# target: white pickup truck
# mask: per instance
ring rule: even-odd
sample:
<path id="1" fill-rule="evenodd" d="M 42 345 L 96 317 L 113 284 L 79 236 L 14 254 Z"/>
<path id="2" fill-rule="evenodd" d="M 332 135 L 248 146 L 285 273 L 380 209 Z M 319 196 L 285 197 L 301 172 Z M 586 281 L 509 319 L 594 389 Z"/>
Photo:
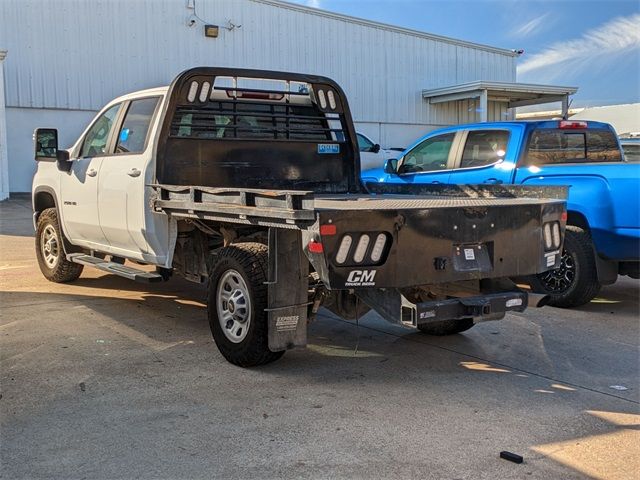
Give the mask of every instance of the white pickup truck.
<path id="1" fill-rule="evenodd" d="M 397 158 L 399 152 L 395 150 L 385 149 L 364 134 L 356 131 L 357 140 L 360 154 L 360 159 L 361 171 L 363 171 L 375 168 L 382 168 L 388 159 Z"/>
<path id="2" fill-rule="evenodd" d="M 417 190 L 369 193 L 361 183 L 358 143 L 346 98 L 338 85 L 329 78 L 289 73 L 202 67 L 185 71 L 168 87 L 147 90 L 120 97 L 107 104 L 70 149 L 58 149 L 56 129 L 38 128 L 34 135 L 37 170 L 32 183 L 36 252 L 41 272 L 52 282 L 68 282 L 77 279 L 86 265 L 138 281 L 164 281 L 175 273 L 195 282 L 208 283 L 208 314 L 213 337 L 224 358 L 245 368 L 273 361 L 289 348 L 306 345 L 307 324 L 322 304 L 344 318 L 355 318 L 372 308 L 389 321 L 437 336 L 465 331 L 479 321 L 500 319 L 509 311 L 523 311 L 528 306 L 541 306 L 541 297 L 520 290 L 507 278 L 538 273 L 557 267 L 564 232 L 566 191 L 565 187 L 471 186 L 421 187 Z M 138 264 L 155 265 L 155 271 L 139 269 Z"/>

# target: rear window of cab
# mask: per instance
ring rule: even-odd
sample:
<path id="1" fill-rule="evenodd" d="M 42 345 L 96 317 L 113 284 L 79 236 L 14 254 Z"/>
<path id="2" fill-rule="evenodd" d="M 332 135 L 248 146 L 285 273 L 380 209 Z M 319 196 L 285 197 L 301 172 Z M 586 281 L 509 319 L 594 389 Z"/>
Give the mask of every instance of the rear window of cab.
<path id="1" fill-rule="evenodd" d="M 522 162 L 524 166 L 536 166 L 550 164 L 577 163 L 617 162 L 623 161 L 621 151 L 614 133 L 609 130 L 587 130 L 536 129 L 531 133 L 526 154 Z"/>

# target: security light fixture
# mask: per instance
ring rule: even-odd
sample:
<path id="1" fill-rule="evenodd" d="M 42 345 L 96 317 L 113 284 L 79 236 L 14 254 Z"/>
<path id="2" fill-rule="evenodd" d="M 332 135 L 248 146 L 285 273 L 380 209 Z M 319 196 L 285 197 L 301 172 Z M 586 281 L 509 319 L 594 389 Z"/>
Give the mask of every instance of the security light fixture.
<path id="1" fill-rule="evenodd" d="M 204 33 L 206 37 L 213 38 L 217 38 L 219 33 L 219 27 L 216 25 L 212 25 L 208 24 L 204 26 Z"/>

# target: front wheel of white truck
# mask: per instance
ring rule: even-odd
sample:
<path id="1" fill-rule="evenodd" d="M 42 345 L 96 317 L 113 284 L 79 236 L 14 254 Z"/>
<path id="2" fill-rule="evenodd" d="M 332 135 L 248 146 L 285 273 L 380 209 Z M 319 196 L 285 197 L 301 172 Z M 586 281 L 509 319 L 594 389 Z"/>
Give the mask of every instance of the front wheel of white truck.
<path id="1" fill-rule="evenodd" d="M 268 248 L 263 244 L 247 242 L 233 245 L 219 249 L 209 278 L 208 291 L 208 314 L 210 326 L 216 345 L 221 353 L 230 363 L 243 367 L 251 367 L 273 362 L 283 355 L 284 351 L 271 352 L 268 347 L 268 315 L 265 309 L 267 305 Z"/>
<path id="2" fill-rule="evenodd" d="M 37 223 L 35 239 L 36 253 L 39 266 L 42 273 L 47 280 L 58 283 L 70 282 L 76 280 L 82 272 L 84 266 L 70 262 L 66 259 L 63 244 L 63 234 L 59 222 L 56 208 L 47 208 L 39 215 Z"/>

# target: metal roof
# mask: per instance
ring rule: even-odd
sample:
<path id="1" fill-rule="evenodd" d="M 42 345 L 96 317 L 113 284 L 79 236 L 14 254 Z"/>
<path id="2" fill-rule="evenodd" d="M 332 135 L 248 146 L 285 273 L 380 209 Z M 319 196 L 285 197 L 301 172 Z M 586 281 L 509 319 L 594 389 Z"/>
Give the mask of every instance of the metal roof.
<path id="1" fill-rule="evenodd" d="M 422 96 L 433 104 L 480 97 L 485 91 L 490 101 L 505 102 L 509 104 L 509 108 L 560 101 L 565 97 L 577 93 L 578 87 L 557 86 L 519 83 L 512 83 L 484 81 L 473 82 L 422 91 Z"/>
<path id="2" fill-rule="evenodd" d="M 512 57 L 516 57 L 520 55 L 513 50 L 505 49 L 444 36 L 425 32 L 360 18 L 310 7 L 281 0 L 250 0 L 254 2 L 266 4 L 274 6 L 303 12 L 319 16 L 340 20 L 351 23 L 389 31 L 447 43 L 455 45 L 479 49 Z"/>

